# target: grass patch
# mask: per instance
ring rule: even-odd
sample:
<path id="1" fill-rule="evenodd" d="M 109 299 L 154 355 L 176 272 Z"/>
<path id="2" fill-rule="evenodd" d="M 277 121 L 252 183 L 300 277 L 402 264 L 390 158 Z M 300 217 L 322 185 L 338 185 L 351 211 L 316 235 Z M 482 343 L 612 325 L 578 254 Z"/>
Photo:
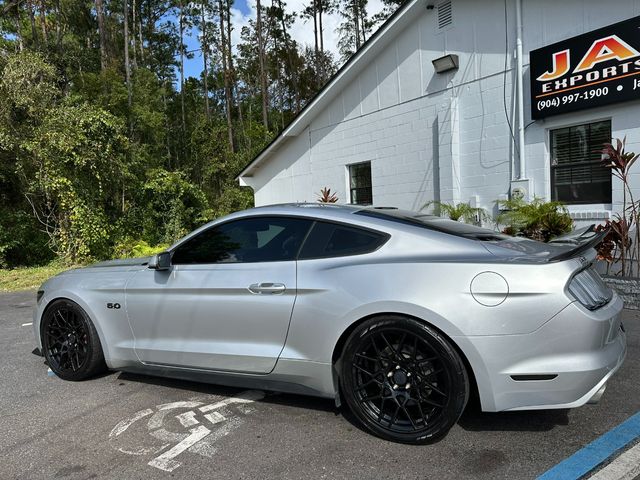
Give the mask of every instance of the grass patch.
<path id="1" fill-rule="evenodd" d="M 12 269 L 0 269 L 0 292 L 16 291 L 23 290 L 34 290 L 49 278 L 61 272 L 69 269 L 73 267 L 55 261 L 47 265 L 38 267 L 23 267 Z"/>

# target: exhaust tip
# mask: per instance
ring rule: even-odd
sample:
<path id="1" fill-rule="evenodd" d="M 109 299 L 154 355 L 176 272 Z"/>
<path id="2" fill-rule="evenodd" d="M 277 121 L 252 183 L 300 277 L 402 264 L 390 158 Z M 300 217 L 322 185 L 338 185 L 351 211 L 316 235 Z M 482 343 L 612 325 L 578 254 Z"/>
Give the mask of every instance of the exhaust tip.
<path id="1" fill-rule="evenodd" d="M 591 398 L 587 403 L 588 404 L 598 404 L 603 395 L 606 389 L 606 382 Z"/>

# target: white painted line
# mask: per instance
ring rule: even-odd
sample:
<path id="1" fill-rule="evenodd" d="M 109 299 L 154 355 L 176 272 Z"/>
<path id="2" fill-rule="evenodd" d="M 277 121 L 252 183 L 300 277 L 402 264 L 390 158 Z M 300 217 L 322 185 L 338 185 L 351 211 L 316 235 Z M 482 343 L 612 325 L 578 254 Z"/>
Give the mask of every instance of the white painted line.
<path id="1" fill-rule="evenodd" d="M 31 326 L 33 325 L 33 322 L 27 322 L 29 323 L 24 323 L 23 322 L 22 327 Z"/>
<path id="2" fill-rule="evenodd" d="M 203 416 L 213 424 L 216 424 L 225 421 L 226 419 L 223 415 L 218 412 L 213 412 L 209 414 L 206 414 Z"/>
<path id="3" fill-rule="evenodd" d="M 178 415 L 176 415 L 176 417 L 184 427 L 188 428 L 193 426 L 199 424 L 199 422 L 195 417 L 195 412 L 193 411 L 189 411 Z"/>
<path id="4" fill-rule="evenodd" d="M 224 414 L 216 410 L 235 404 L 238 411 L 245 414 L 255 411 L 249 405 L 255 401 L 264 398 L 265 392 L 254 390 L 240 392 L 237 396 L 206 405 L 202 402 L 194 401 L 180 401 L 163 404 L 139 411 L 129 418 L 121 421 L 114 427 L 109 435 L 109 442 L 113 448 L 123 453 L 134 455 L 150 455 L 155 456 L 147 465 L 164 471 L 171 472 L 183 464 L 175 459 L 185 451 L 212 458 L 217 450 L 215 443 L 245 423 L 243 417 L 231 411 L 223 410 Z M 161 446 L 156 442 L 151 446 L 142 445 L 131 447 L 127 443 L 120 445 L 123 434 L 136 422 L 144 418 L 149 434 L 162 442 Z M 164 427 L 166 417 L 173 415 L 183 427 L 174 432 Z M 201 423 L 200 414 L 212 425 L 211 430 Z M 169 426 L 175 426 L 174 419 L 170 418 Z M 186 409 L 181 413 L 174 411 L 177 409 Z"/>
<path id="5" fill-rule="evenodd" d="M 128 427 L 135 422 L 153 413 L 153 409 L 146 409 L 138 412 L 131 417 L 120 422 L 113 428 L 108 437 L 113 437 L 118 436 L 128 429 Z"/>
<path id="6" fill-rule="evenodd" d="M 179 401 L 160 405 L 157 406 L 157 409 L 161 411 L 166 410 L 178 408 L 193 408 L 198 406 L 202 404 L 201 402 L 187 401 Z"/>
<path id="7" fill-rule="evenodd" d="M 236 397 L 231 397 L 216 403 L 204 406 L 199 409 L 201 412 L 206 413 L 231 404 L 242 403 L 251 403 L 257 400 L 264 398 L 264 392 L 255 390 L 251 390 L 249 391 L 243 392 Z"/>
<path id="8" fill-rule="evenodd" d="M 633 447 L 619 456 L 611 463 L 591 477 L 589 477 L 589 480 L 631 480 L 640 475 L 640 444 L 638 444 Z"/>
<path id="9" fill-rule="evenodd" d="M 173 459 L 181 453 L 204 438 L 210 433 L 209 429 L 202 425 L 193 428 L 190 435 L 172 448 L 149 462 L 148 465 L 152 466 L 165 471 L 170 472 L 178 468 L 181 464 Z"/>
<path id="10" fill-rule="evenodd" d="M 164 417 L 169 414 L 169 410 L 179 408 L 194 408 L 203 404 L 200 402 L 192 402 L 184 401 L 182 402 L 175 402 L 159 405 L 155 407 L 159 410 L 151 417 L 148 423 L 149 430 L 153 430 L 158 429 L 162 427 L 164 421 Z"/>

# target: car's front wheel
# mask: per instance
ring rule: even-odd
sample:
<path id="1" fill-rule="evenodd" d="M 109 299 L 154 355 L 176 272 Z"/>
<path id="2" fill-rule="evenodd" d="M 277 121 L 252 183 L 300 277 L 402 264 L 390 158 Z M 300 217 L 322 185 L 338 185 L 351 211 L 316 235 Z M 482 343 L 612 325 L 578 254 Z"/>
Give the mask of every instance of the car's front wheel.
<path id="1" fill-rule="evenodd" d="M 83 380 L 106 370 L 106 366 L 103 353 L 98 335 L 94 326 L 86 312 L 79 305 L 69 300 L 62 299 L 54 301 L 46 310 L 41 321 L 41 329 L 43 352 L 48 365 L 55 374 L 62 379 L 74 381 Z"/>
<path id="2" fill-rule="evenodd" d="M 392 441 L 415 444 L 428 443 L 446 434 L 462 414 L 469 395 L 469 381 L 464 364 L 457 352 L 442 334 L 428 325 L 411 318 L 392 315 L 386 315 L 365 321 L 354 330 L 347 341 L 341 359 L 340 381 L 344 398 L 353 413 L 365 428 L 378 436 Z"/>

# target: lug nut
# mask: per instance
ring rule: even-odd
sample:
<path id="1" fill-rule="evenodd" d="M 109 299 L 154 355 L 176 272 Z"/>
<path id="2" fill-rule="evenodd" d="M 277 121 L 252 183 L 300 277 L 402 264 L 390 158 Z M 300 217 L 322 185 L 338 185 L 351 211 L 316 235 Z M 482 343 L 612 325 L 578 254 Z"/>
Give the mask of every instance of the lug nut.
<path id="1" fill-rule="evenodd" d="M 409 377 L 411 376 L 411 374 L 409 371 L 406 376 Z"/>
<path id="2" fill-rule="evenodd" d="M 410 389 L 411 385 L 410 383 L 407 383 L 405 387 L 406 389 Z"/>
<path id="3" fill-rule="evenodd" d="M 394 368 L 396 368 L 396 370 L 400 369 L 400 366 L 398 365 Z"/>
<path id="4" fill-rule="evenodd" d="M 393 387 L 394 390 L 397 390 L 398 389 L 398 385 L 396 384 L 394 384 Z"/>
<path id="5" fill-rule="evenodd" d="M 390 371 L 389 373 L 388 371 L 387 377 L 392 377 L 393 373 Z"/>

